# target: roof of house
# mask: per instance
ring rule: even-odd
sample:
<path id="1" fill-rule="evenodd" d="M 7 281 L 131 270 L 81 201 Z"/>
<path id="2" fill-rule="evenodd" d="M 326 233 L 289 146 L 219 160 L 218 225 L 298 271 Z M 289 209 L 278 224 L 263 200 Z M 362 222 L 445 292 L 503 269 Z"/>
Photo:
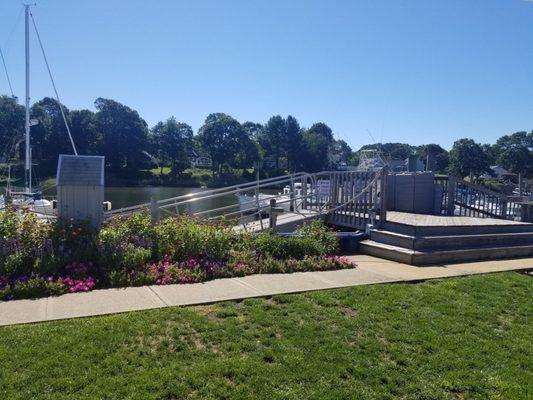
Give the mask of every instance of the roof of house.
<path id="1" fill-rule="evenodd" d="M 89 185 L 104 185 L 104 168 L 105 160 L 103 156 L 81 156 L 60 154 L 59 157 L 57 172 L 57 186 L 68 185 L 80 186 Z"/>

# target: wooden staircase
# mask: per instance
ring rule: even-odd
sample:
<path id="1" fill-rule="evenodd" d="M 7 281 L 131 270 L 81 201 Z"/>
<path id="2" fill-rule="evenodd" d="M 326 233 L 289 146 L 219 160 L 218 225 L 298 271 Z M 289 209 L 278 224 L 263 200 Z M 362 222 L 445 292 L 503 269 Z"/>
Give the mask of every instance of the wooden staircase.
<path id="1" fill-rule="evenodd" d="M 498 259 L 516 258 L 533 256 L 533 224 L 497 220 L 498 224 L 492 224 L 490 219 L 483 219 L 484 224 L 466 225 L 459 224 L 453 225 L 417 225 L 387 221 L 381 229 L 370 229 L 370 239 L 360 243 L 360 251 L 365 254 L 413 265 L 425 265 Z"/>

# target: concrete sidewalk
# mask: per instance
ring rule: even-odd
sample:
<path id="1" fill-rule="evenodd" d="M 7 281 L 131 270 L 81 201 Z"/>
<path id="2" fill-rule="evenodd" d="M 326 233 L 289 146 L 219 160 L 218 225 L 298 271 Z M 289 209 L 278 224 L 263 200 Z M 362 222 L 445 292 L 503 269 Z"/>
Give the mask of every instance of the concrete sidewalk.
<path id="1" fill-rule="evenodd" d="M 356 269 L 333 271 L 293 273 L 294 274 L 261 274 L 238 278 L 222 279 L 196 284 L 135 287 L 116 289 L 103 289 L 85 293 L 77 293 L 33 300 L 21 300 L 0 302 L 0 325 L 7 325 L 100 315 L 173 306 L 190 305 L 271 295 L 381 283 L 404 282 L 505 271 L 533 269 L 533 258 L 444 265 L 440 266 L 417 267 L 364 255 L 350 256 L 358 265 Z"/>

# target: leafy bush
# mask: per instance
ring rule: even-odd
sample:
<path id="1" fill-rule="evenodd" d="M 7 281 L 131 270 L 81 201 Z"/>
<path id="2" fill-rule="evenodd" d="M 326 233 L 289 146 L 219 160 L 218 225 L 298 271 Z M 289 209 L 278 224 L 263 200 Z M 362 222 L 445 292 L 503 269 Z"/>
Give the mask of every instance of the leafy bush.
<path id="1" fill-rule="evenodd" d="M 206 222 L 183 215 L 177 218 L 172 218 L 164 219 L 155 226 L 156 256 L 160 259 L 166 258 L 179 261 L 185 260 L 188 257 L 196 257 L 202 255 L 207 255 L 212 258 L 222 259 L 227 257 L 231 248 L 232 234 L 231 228 L 222 223 L 215 224 Z"/>
<path id="2" fill-rule="evenodd" d="M 319 221 L 313 221 L 311 224 L 303 226 L 296 230 L 294 235 L 284 238 L 270 231 L 257 235 L 253 239 L 253 244 L 256 250 L 262 253 L 278 259 L 286 259 L 293 258 L 300 259 L 306 256 L 319 256 L 336 253 L 338 249 L 338 240 L 330 234 L 328 229 Z"/>
<path id="3" fill-rule="evenodd" d="M 136 286 L 150 284 L 189 283 L 218 278 L 241 276 L 257 273 L 277 273 L 346 268 L 352 266 L 347 260 L 330 256 L 337 251 L 337 240 L 322 223 L 316 222 L 301 227 L 291 237 L 282 237 L 271 232 L 257 234 L 233 232 L 231 223 L 224 221 L 214 223 L 185 215 L 153 223 L 149 213 L 136 214 L 126 218 L 115 218 L 97 232 L 87 224 L 64 220 L 49 222 L 38 221 L 31 213 L 0 212 L 0 299 L 23 298 L 91 290 L 96 287 Z"/>
<path id="4" fill-rule="evenodd" d="M 151 259 L 152 253 L 153 241 L 155 234 L 149 213 L 139 213 L 126 218 L 115 218 L 106 226 L 99 231 L 97 240 L 98 246 L 98 261 L 103 270 L 108 271 L 116 269 L 138 269 Z"/>
<path id="5" fill-rule="evenodd" d="M 23 275 L 31 273 L 33 270 L 37 259 L 44 257 L 52 252 L 52 242 L 50 238 L 50 225 L 41 223 L 33 214 L 26 212 L 20 215 L 11 210 L 0 212 L 0 275 L 10 274 Z"/>

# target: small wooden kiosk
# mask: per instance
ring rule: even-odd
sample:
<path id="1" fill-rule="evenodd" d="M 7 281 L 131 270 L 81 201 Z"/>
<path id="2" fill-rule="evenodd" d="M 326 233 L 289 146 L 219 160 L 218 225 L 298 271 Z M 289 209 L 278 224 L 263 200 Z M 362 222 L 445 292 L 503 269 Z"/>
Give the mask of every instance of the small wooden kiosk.
<path id="1" fill-rule="evenodd" d="M 57 207 L 59 217 L 70 219 L 89 221 L 92 225 L 96 227 L 100 226 L 103 220 L 104 184 L 104 170 L 105 160 L 103 156 L 89 156 L 85 155 L 81 156 L 60 154 L 57 169 Z"/>

